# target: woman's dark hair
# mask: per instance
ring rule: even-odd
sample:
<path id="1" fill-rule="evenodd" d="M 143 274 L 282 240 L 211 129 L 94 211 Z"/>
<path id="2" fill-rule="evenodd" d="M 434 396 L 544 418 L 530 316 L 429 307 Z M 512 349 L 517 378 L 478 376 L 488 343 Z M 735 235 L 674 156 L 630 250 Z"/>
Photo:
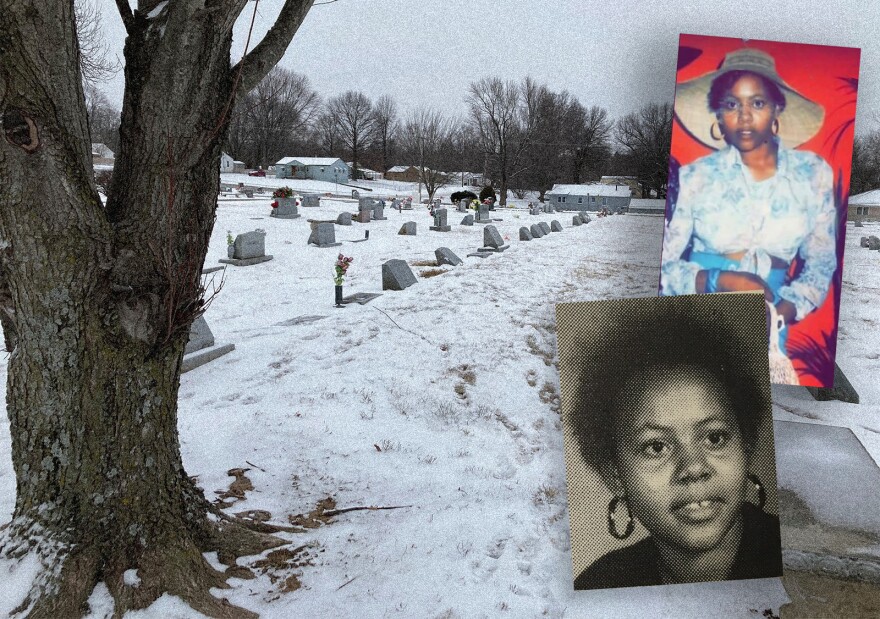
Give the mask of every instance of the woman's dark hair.
<path id="1" fill-rule="evenodd" d="M 768 422 L 771 412 L 766 333 L 763 322 L 743 321 L 743 317 L 756 317 L 764 308 L 763 296 L 748 294 L 722 294 L 662 298 L 662 304 L 656 299 L 630 299 L 605 302 L 604 308 L 590 319 L 604 321 L 599 337 L 569 345 L 575 348 L 565 352 L 570 369 L 563 372 L 571 405 L 567 411 L 567 421 L 577 441 L 586 464 L 601 474 L 614 458 L 613 412 L 621 402 L 632 402 L 661 381 L 673 382 L 684 378 L 681 369 L 686 367 L 690 376 L 710 377 L 710 389 L 718 388 L 733 410 L 747 451 L 756 447 L 762 425 Z M 621 397 L 625 389 L 629 396 Z"/>
<path id="2" fill-rule="evenodd" d="M 737 80 L 746 75 L 757 78 L 761 81 L 769 99 L 780 112 L 785 108 L 786 102 L 785 96 L 777 84 L 772 80 L 758 73 L 744 70 L 733 70 L 717 76 L 712 82 L 707 97 L 709 110 L 716 114 L 721 110 L 722 102 Z"/>

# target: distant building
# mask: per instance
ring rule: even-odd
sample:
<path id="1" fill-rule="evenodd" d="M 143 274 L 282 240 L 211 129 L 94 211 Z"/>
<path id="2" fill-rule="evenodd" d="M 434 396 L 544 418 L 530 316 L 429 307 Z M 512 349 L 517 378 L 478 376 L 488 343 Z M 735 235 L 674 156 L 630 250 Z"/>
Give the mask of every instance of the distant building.
<path id="1" fill-rule="evenodd" d="M 483 175 L 479 173 L 462 171 L 448 173 L 450 177 L 449 184 L 451 185 L 455 185 L 477 187 L 483 186 Z"/>
<path id="2" fill-rule="evenodd" d="M 864 221 L 880 221 L 880 188 L 849 197 L 848 206 L 848 214 L 847 219 L 851 221 L 859 220 Z"/>
<path id="3" fill-rule="evenodd" d="M 275 163 L 275 178 L 302 179 L 318 180 L 329 182 L 347 183 L 351 173 L 351 169 L 345 162 L 338 158 L 300 157 L 286 157 Z"/>
<path id="4" fill-rule="evenodd" d="M 238 160 L 233 160 L 233 172 L 238 173 L 246 173 L 246 167 L 245 162 Z"/>
<path id="5" fill-rule="evenodd" d="M 385 176 L 385 180 L 392 180 L 408 182 L 419 182 L 419 169 L 415 166 L 409 165 L 411 166 L 395 166 L 386 171 Z"/>
<path id="6" fill-rule="evenodd" d="M 93 164 L 112 165 L 116 159 L 113 151 L 103 143 L 91 143 L 92 155 L 92 160 Z"/>
<path id="7" fill-rule="evenodd" d="M 646 214 L 662 216 L 665 216 L 666 199 L 649 199 L 631 198 L 629 206 L 627 210 L 628 213 Z"/>
<path id="8" fill-rule="evenodd" d="M 592 184 L 570 185 L 556 184 L 546 193 L 547 200 L 556 210 L 587 210 L 596 211 L 606 208 L 610 211 L 626 211 L 630 204 L 631 194 L 629 186 L 598 184 Z"/>
<path id="9" fill-rule="evenodd" d="M 649 196 L 643 196 L 641 187 L 636 176 L 602 176 L 600 180 L 600 184 L 607 185 L 613 185 L 618 186 L 625 185 L 629 187 L 631 191 L 631 196 L 637 198 L 646 198 Z"/>
<path id="10" fill-rule="evenodd" d="M 384 178 L 384 174 L 382 173 L 359 165 L 357 170 L 358 178 L 361 178 L 365 180 L 380 180 Z M 346 162 L 350 169 L 353 169 L 353 162 Z"/>
<path id="11" fill-rule="evenodd" d="M 233 157 L 228 154 L 224 152 L 221 155 L 220 169 L 221 173 L 230 173 L 234 171 L 234 161 Z"/>

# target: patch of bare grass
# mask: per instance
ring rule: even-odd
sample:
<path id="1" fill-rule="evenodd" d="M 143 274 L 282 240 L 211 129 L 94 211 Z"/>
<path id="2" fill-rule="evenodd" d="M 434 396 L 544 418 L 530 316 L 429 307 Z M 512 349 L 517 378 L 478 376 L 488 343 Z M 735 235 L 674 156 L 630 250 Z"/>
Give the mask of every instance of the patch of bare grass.
<path id="1" fill-rule="evenodd" d="M 431 269 L 423 270 L 419 272 L 420 277 L 425 278 L 429 278 L 434 277 L 447 272 L 445 269 L 434 268 L 436 269 Z"/>

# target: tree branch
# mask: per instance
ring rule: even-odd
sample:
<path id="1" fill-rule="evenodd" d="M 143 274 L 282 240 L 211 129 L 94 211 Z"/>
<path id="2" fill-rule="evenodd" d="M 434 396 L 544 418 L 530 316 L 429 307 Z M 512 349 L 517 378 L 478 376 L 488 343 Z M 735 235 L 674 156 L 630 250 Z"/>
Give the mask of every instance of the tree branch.
<path id="1" fill-rule="evenodd" d="M 134 21 L 134 17 L 129 4 L 127 0 L 116 0 L 117 9 L 128 34 Z"/>
<path id="2" fill-rule="evenodd" d="M 315 0 L 286 0 L 275 23 L 262 40 L 251 52 L 246 54 L 231 70 L 233 74 L 242 71 L 238 83 L 236 97 L 242 96 L 255 87 L 281 59 L 295 34 Z"/>

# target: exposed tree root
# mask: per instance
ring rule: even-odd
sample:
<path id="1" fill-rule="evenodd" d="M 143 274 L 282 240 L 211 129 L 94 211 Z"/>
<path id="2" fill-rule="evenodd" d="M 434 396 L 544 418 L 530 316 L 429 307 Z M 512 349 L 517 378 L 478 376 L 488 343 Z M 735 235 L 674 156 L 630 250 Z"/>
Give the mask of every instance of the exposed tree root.
<path id="1" fill-rule="evenodd" d="M 288 516 L 288 520 L 294 525 L 293 531 L 301 532 L 304 529 L 312 529 L 331 522 L 334 517 L 340 514 L 355 511 L 371 511 L 399 509 L 412 507 L 411 505 L 393 506 L 358 506 L 340 509 L 336 509 L 336 502 L 332 497 L 328 497 L 318 502 L 315 509 L 307 514 L 300 514 Z"/>
<path id="2" fill-rule="evenodd" d="M 290 544 L 284 539 L 265 533 L 278 528 L 267 524 L 228 516 L 216 510 L 220 514 L 215 523 L 210 515 L 194 527 L 170 528 L 171 534 L 140 547 L 124 547 L 106 540 L 96 543 L 79 542 L 53 545 L 45 541 L 40 548 L 12 534 L 14 529 L 6 531 L 3 555 L 7 558 L 21 557 L 25 552 L 38 552 L 44 568 L 35 580 L 28 596 L 12 614 L 30 619 L 53 619 L 82 616 L 89 611 L 87 601 L 97 583 L 104 580 L 115 603 L 114 618 L 121 618 L 126 611 L 146 608 L 165 593 L 179 597 L 197 611 L 218 619 L 255 619 L 258 614 L 211 595 L 210 588 L 228 589 L 227 578 L 253 578 L 255 574 L 248 568 L 236 564 L 239 557 L 258 555 L 269 549 Z M 216 551 L 220 562 L 229 566 L 223 573 L 209 565 L 201 553 Z M 283 590 L 294 590 L 298 585 L 295 577 L 290 577 Z M 292 551 L 282 550 L 284 557 L 292 557 L 302 551 L 301 547 Z M 126 584 L 125 572 L 136 569 L 136 577 Z M 270 560 L 262 568 L 272 567 Z"/>

